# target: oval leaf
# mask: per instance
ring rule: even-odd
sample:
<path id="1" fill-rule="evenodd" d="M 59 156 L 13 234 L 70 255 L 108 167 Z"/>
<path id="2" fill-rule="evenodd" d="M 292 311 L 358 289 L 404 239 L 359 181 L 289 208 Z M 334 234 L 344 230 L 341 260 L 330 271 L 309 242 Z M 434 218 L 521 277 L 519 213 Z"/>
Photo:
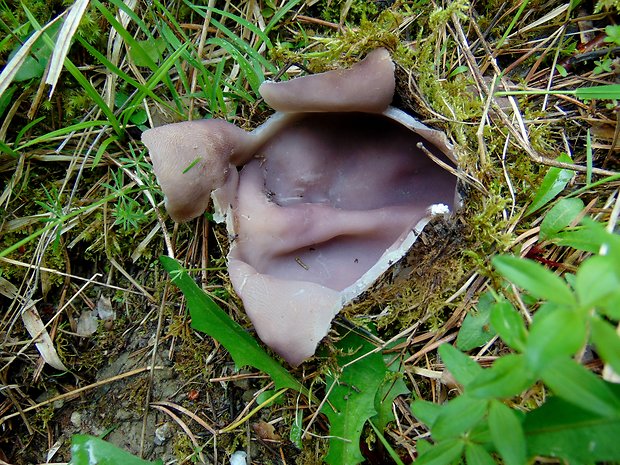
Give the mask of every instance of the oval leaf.
<path id="1" fill-rule="evenodd" d="M 553 167 L 548 170 L 530 206 L 526 212 L 526 216 L 531 214 L 543 207 L 556 197 L 565 187 L 574 175 L 574 172 L 570 170 Z M 562 154 L 555 160 L 571 164 L 572 160 L 567 154 Z"/>
<path id="2" fill-rule="evenodd" d="M 558 308 L 552 304 L 546 304 L 538 310 L 534 317 L 526 347 L 525 355 L 530 368 L 536 372 L 544 370 L 549 364 L 553 364 L 560 357 L 570 357 L 580 350 L 585 343 L 587 334 L 586 327 L 586 322 L 583 314 L 564 308 Z"/>
<path id="3" fill-rule="evenodd" d="M 547 212 L 540 226 L 540 239 L 547 239 L 552 237 L 561 230 L 570 225 L 584 208 L 584 204 L 582 200 L 578 198 L 563 198 Z"/>
<path id="4" fill-rule="evenodd" d="M 600 304 L 604 304 L 606 299 L 611 295 L 620 291 L 620 276 L 617 271 L 617 262 L 610 256 L 595 256 L 588 259 L 581 264 L 577 272 L 575 282 L 575 289 L 580 304 L 586 308 Z"/>
<path id="5" fill-rule="evenodd" d="M 439 353 L 446 367 L 454 377 L 461 385 L 465 386 L 473 379 L 483 371 L 482 367 L 468 356 L 449 344 L 442 344 L 439 348 Z"/>
<path id="6" fill-rule="evenodd" d="M 542 375 L 543 380 L 557 396 L 577 406 L 605 417 L 620 417 L 620 397 L 615 394 L 607 383 L 573 360 L 568 358 L 558 360 L 544 371 Z"/>
<path id="7" fill-rule="evenodd" d="M 489 426 L 494 445 L 504 461 L 505 465 L 524 465 L 526 462 L 526 445 L 525 438 L 521 422 L 514 411 L 499 401 L 492 401 L 489 412 Z"/>
<path id="8" fill-rule="evenodd" d="M 565 282 L 559 277 L 541 265 L 533 261 L 513 256 L 497 256 L 493 258 L 492 262 L 495 267 L 505 278 L 527 291 L 532 295 L 537 298 L 564 305 L 573 305 L 575 301 L 573 294 Z"/>
<path id="9" fill-rule="evenodd" d="M 494 362 L 491 368 L 485 369 L 468 387 L 467 391 L 470 395 L 481 398 L 508 398 L 519 394 L 529 387 L 536 379 L 533 373 L 529 368 L 523 356 L 515 354 L 510 354 L 501 357 Z"/>
<path id="10" fill-rule="evenodd" d="M 595 316 L 591 321 L 592 340 L 595 345 L 598 352 L 604 361 L 609 364 L 616 373 L 620 373 L 620 336 L 614 327 L 605 321 Z"/>
<path id="11" fill-rule="evenodd" d="M 496 461 L 483 446 L 475 443 L 468 443 L 465 450 L 465 456 L 467 465 L 496 465 Z"/>
<path id="12" fill-rule="evenodd" d="M 506 344 L 512 348 L 519 351 L 523 351 L 527 338 L 527 331 L 522 317 L 514 308 L 512 304 L 508 301 L 503 301 L 495 304 L 492 309 L 490 321 L 494 329 Z"/>

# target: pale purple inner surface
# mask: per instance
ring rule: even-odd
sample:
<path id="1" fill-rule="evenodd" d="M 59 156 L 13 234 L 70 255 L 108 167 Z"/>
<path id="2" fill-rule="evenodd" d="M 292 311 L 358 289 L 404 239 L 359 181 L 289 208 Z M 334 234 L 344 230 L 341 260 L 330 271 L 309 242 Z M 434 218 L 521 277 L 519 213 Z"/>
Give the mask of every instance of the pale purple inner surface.
<path id="1" fill-rule="evenodd" d="M 428 158 L 416 145 L 420 141 L 439 158 L 449 164 L 449 160 L 436 148 L 404 126 L 382 115 L 359 113 L 320 113 L 303 115 L 267 142 L 241 171 L 235 218 L 239 235 L 235 241 L 235 257 L 251 265 L 260 273 L 288 280 L 312 282 L 340 291 L 351 285 L 373 266 L 385 251 L 413 228 L 424 217 L 428 216 L 427 207 L 441 202 L 452 209 L 454 203 L 455 177 Z"/>

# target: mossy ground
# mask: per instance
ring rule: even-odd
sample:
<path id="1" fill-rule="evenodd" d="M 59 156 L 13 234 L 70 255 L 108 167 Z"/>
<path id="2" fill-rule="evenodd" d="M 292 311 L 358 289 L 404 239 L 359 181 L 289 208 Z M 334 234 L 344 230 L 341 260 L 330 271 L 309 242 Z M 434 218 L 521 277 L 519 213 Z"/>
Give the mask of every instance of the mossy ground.
<path id="1" fill-rule="evenodd" d="M 215 436 L 177 407 L 196 413 L 214 430 L 222 429 L 256 405 L 258 394 L 271 382 L 257 373 L 241 373 L 218 343 L 190 328 L 183 299 L 158 264 L 157 256 L 173 252 L 197 278 L 242 325 L 252 330 L 224 272 L 227 238 L 222 228 L 205 218 L 180 226 L 166 218 L 162 198 L 139 138 L 146 121 L 130 124 L 118 138 L 107 125 L 91 126 L 56 136 L 52 132 L 77 123 L 103 118 L 90 96 L 65 72 L 51 100 L 37 98 L 42 77 L 15 82 L 0 103 L 4 123 L 0 135 L 0 174 L 4 182 L 0 223 L 0 276 L 19 288 L 21 296 L 31 298 L 54 341 L 55 349 L 72 374 L 62 374 L 43 363 L 20 319 L 23 301 L 3 293 L 1 381 L 10 392 L 0 402 L 0 459 L 16 464 L 41 463 L 57 441 L 62 445 L 52 461 L 68 461 L 69 431 L 101 434 L 109 427 L 119 432 L 132 431 L 124 446 L 151 459 L 162 455 L 179 463 L 202 460 L 224 464 L 232 451 L 246 448 L 258 463 L 320 463 L 327 446 L 325 421 L 319 415 L 299 452 L 287 438 L 297 409 L 303 409 L 305 422 L 313 416 L 316 406 L 300 405 L 297 396 L 286 396 L 284 404 L 264 408 L 236 430 Z M 590 21 L 596 33 L 612 21 L 613 12 L 576 11 L 544 17 L 568 1 L 532 2 L 512 26 L 519 4 L 502 2 L 353 2 L 347 13 L 340 1 L 313 2 L 298 2 L 269 33 L 273 46 L 265 54 L 279 69 L 296 62 L 315 72 L 351 65 L 374 47 L 387 47 L 397 66 L 397 93 L 395 104 L 449 135 L 460 161 L 462 208 L 452 217 L 431 222 L 406 258 L 341 315 L 352 323 L 373 328 L 385 340 L 416 327 L 402 350 L 416 359 L 406 366 L 408 384 L 416 396 L 436 400 L 446 393 L 432 376 L 418 376 L 420 368 L 432 372 L 438 364 L 435 341 L 454 336 L 464 315 L 473 309 L 482 290 L 497 284 L 488 264 L 491 255 L 511 249 L 517 253 L 528 251 L 541 215 L 523 215 L 548 168 L 528 155 L 533 151 L 548 160 L 569 152 L 575 164 L 586 165 L 586 128 L 593 128 L 593 165 L 611 171 L 619 169 L 614 137 L 615 109 L 606 102 L 582 102 L 557 96 L 529 95 L 511 103 L 506 97 L 489 99 L 487 90 L 501 69 L 510 68 L 499 88 L 511 90 L 513 85 L 537 89 L 571 88 L 616 80 L 616 71 L 596 75 L 591 60 L 560 78 L 553 66 L 557 59 L 577 55 L 578 21 Z M 199 47 L 189 47 L 191 60 L 182 55 L 166 77 L 152 83 L 153 94 L 142 102 L 150 118 L 225 117 L 248 129 L 256 126 L 269 114 L 247 83 L 243 67 L 211 44 L 201 56 L 229 85 L 220 96 L 191 86 Z M 190 37 L 193 44 L 200 44 L 203 18 L 186 5 L 178 11 L 157 3 L 154 7 L 139 5 L 127 28 L 142 40 L 147 37 L 139 22 L 166 39 Z M 23 7 L 0 5 L 2 23 L 23 42 L 28 33 L 26 8 L 43 25 L 64 9 L 66 4 L 27 1 Z M 400 398 L 394 403 L 400 422 L 386 434 L 402 456 L 412 459 L 420 432 L 408 409 L 409 398 Z M 76 323 L 84 310 L 95 308 L 100 294 L 111 295 L 117 320 L 87 337 L 76 335 Z M 91 5 L 77 33 L 113 60 L 106 43 L 112 29 L 100 10 Z M 69 55 L 103 96 L 109 71 L 78 43 Z M 251 2 L 215 3 L 250 22 L 266 24 L 278 9 L 255 11 Z M 597 214 L 608 217 L 615 183 L 603 184 L 583 195 Z M 136 57 L 126 43 L 120 49 L 119 69 L 146 83 L 156 72 L 131 62 Z M 321 396 L 325 366 L 313 359 L 294 372 Z M 153 446 L 153 429 L 168 421 L 176 428 L 167 446 Z M 260 419 L 275 424 L 282 440 L 263 439 L 250 427 Z M 246 24 L 217 17 L 247 42 L 259 39 Z M 166 376 L 143 373 L 105 384 L 114 377 L 154 362 Z M 78 397 L 65 396 L 62 404 L 46 404 L 42 392 L 63 394 L 91 385 Z M 14 37 L 1 42 L 0 56 L 5 63 L 18 42 Z M 72 424 L 71 413 L 93 411 L 88 423 Z M 563 28 L 563 40 L 535 49 L 536 45 Z M 116 90 L 131 94 L 132 83 L 119 76 Z M 585 184 L 585 173 L 578 174 L 568 189 Z M 541 394 L 533 392 L 523 398 L 524 408 Z M 485 355 L 497 354 L 505 348 L 495 344 Z M 222 38 L 225 34 L 210 26 L 206 32 Z M 547 244 L 542 252 L 550 256 L 558 250 Z M 102 5 L 115 16 L 116 2 Z M 152 402 L 173 402 L 155 411 Z M 333 333 L 321 347 L 329 353 Z M 582 257 L 566 258 L 574 266 Z M 18 410 L 39 405 L 23 415 Z M 525 27 L 539 19 L 537 28 Z M 175 117 L 164 105 L 175 107 Z"/>

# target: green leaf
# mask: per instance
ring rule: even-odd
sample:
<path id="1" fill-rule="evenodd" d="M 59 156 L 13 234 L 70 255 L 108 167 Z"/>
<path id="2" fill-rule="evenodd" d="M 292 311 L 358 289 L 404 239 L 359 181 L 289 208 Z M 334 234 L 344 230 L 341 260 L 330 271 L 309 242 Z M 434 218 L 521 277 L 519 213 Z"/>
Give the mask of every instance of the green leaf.
<path id="1" fill-rule="evenodd" d="M 570 170 L 553 167 L 548 170 L 530 206 L 525 213 L 526 216 L 531 214 L 543 207 L 556 197 L 565 187 L 574 175 L 574 172 Z M 572 163 L 572 159 L 567 154 L 561 154 L 556 160 L 556 161 L 568 163 Z"/>
<path id="2" fill-rule="evenodd" d="M 338 357 L 338 366 L 343 368 L 340 374 L 329 373 L 326 377 L 326 392 L 330 393 L 328 398 L 321 410 L 328 418 L 330 425 L 330 440 L 328 453 L 324 460 L 328 463 L 334 465 L 347 464 L 354 465 L 364 460 L 359 447 L 362 430 L 367 420 L 377 414 L 374 404 L 377 393 L 385 377 L 387 369 L 384 362 L 382 354 L 378 352 L 372 352 L 375 347 L 365 339 L 353 332 L 349 332 L 338 342 L 337 346 L 344 355 Z"/>
<path id="3" fill-rule="evenodd" d="M 494 445 L 504 461 L 505 465 L 524 465 L 526 462 L 526 445 L 525 438 L 521 422 L 514 411 L 499 401 L 492 401 L 489 410 L 489 426 Z"/>
<path id="4" fill-rule="evenodd" d="M 559 308 L 552 304 L 544 304 L 535 314 L 530 328 L 530 332 L 525 351 L 525 356 L 531 369 L 539 373 L 559 358 L 564 358 L 572 356 L 585 344 L 587 335 L 585 318 L 584 314 L 571 309 Z"/>
<path id="5" fill-rule="evenodd" d="M 474 443 L 467 443 L 465 450 L 465 457 L 467 465 L 496 465 L 497 462 L 495 460 L 484 447 L 478 444 Z"/>
<path id="6" fill-rule="evenodd" d="M 611 365 L 612 369 L 617 373 L 620 373 L 620 336 L 615 328 L 610 324 L 595 315 L 591 320 L 592 341 L 596 347 L 597 351 L 605 362 Z"/>
<path id="7" fill-rule="evenodd" d="M 505 343 L 512 348 L 518 351 L 523 351 L 527 340 L 527 330 L 522 317 L 514 308 L 510 301 L 504 300 L 493 305 L 491 313 L 491 325 Z"/>
<path id="8" fill-rule="evenodd" d="M 518 286 L 524 289 L 537 298 L 564 305 L 574 305 L 575 299 L 570 289 L 562 279 L 541 265 L 533 261 L 513 256 L 505 256 L 497 256 L 492 259 L 492 263 L 501 274 L 507 279 Z"/>
<path id="9" fill-rule="evenodd" d="M 489 329 L 489 321 L 491 308 L 491 304 L 495 301 L 493 295 L 489 292 L 485 292 L 479 299 L 475 312 L 468 312 L 464 319 L 456 340 L 456 347 L 463 351 L 467 351 L 477 347 L 481 347 L 492 339 L 495 335 L 493 331 Z"/>
<path id="10" fill-rule="evenodd" d="M 449 344 L 442 344 L 439 348 L 439 355 L 449 371 L 460 384 L 465 386 L 483 371 L 482 367 L 476 362 L 468 356 Z"/>
<path id="11" fill-rule="evenodd" d="M 530 456 L 545 456 L 556 457 L 573 464 L 609 463 L 620 461 L 620 416 L 613 417 L 598 415 L 556 397 L 551 397 L 539 408 L 527 413 L 523 425 L 527 441 L 528 452 Z M 620 396 L 617 386 L 615 396 Z"/>
<path id="12" fill-rule="evenodd" d="M 451 440 L 449 441 L 444 441 L 436 444 L 421 454 L 415 462 L 416 465 L 447 465 L 459 462 L 456 460 L 462 455 L 464 447 L 464 442 L 461 440 Z"/>
<path id="13" fill-rule="evenodd" d="M 147 461 L 139 458 L 124 450 L 110 443 L 96 437 L 85 435 L 73 435 L 71 449 L 72 454 L 71 465 L 78 465 L 150 465 L 148 464 L 160 465 L 164 463 L 161 459 L 154 462 Z"/>
<path id="14" fill-rule="evenodd" d="M 435 422 L 442 411 L 442 406 L 438 404 L 431 402 L 423 400 L 415 400 L 411 405 L 411 412 L 420 422 L 424 423 L 427 427 L 432 428 Z"/>
<path id="15" fill-rule="evenodd" d="M 482 399 L 474 398 L 465 394 L 463 394 L 451 400 L 442 406 L 442 410 L 433 425 L 431 431 L 433 439 L 440 441 L 447 439 L 457 438 L 472 430 L 483 418 L 487 412 L 487 401 Z"/>
<path id="16" fill-rule="evenodd" d="M 182 267 L 173 259 L 163 255 L 160 260 L 164 268 L 171 276 L 171 280 L 185 295 L 192 320 L 191 324 L 193 328 L 211 336 L 224 346 L 230 353 L 237 366 L 252 366 L 270 375 L 275 383 L 276 389 L 289 388 L 302 392 L 306 392 L 302 385 L 279 363 L 274 359 L 258 344 L 256 340 L 226 314 L 194 281 Z"/>
<path id="17" fill-rule="evenodd" d="M 521 393 L 533 384 L 536 379 L 535 375 L 528 366 L 523 355 L 515 354 L 508 354 L 497 359 L 490 368 L 486 369 L 473 381 L 468 386 L 467 391 L 470 395 L 481 398 L 507 398 L 515 396 Z"/>
<path id="18" fill-rule="evenodd" d="M 376 428 L 383 433 L 388 423 L 395 420 L 393 409 L 393 403 L 398 396 L 408 394 L 410 391 L 405 383 L 403 379 L 402 362 L 400 358 L 388 365 L 388 371 L 376 394 L 374 403 L 377 414 L 371 419 Z M 383 358 L 392 357 L 393 355 L 389 355 Z"/>
<path id="19" fill-rule="evenodd" d="M 604 39 L 605 42 L 612 42 L 617 45 L 620 46 L 620 26 L 616 25 L 609 25 L 605 27 L 605 32 L 606 36 Z"/>
<path id="20" fill-rule="evenodd" d="M 548 239 L 552 237 L 557 233 L 569 225 L 581 212 L 584 208 L 583 201 L 579 198 L 563 198 L 558 201 L 546 214 L 540 226 L 540 239 Z"/>
<path id="21" fill-rule="evenodd" d="M 559 397 L 582 408 L 606 417 L 620 417 L 620 396 L 614 393 L 610 385 L 578 363 L 571 359 L 559 359 L 542 373 L 542 378 L 546 385 Z"/>
<path id="22" fill-rule="evenodd" d="M 610 295 L 620 293 L 620 275 L 618 272 L 618 264 L 616 260 L 610 256 L 595 256 L 589 258 L 580 264 L 576 274 L 575 285 L 575 289 L 580 305 L 587 309 L 605 302 Z"/>
<path id="23" fill-rule="evenodd" d="M 581 250 L 597 254 L 604 240 L 604 231 L 594 231 L 589 228 L 580 227 L 567 231 L 563 231 L 558 233 L 554 236 L 553 241 L 556 245 L 571 247 L 578 250 Z"/>

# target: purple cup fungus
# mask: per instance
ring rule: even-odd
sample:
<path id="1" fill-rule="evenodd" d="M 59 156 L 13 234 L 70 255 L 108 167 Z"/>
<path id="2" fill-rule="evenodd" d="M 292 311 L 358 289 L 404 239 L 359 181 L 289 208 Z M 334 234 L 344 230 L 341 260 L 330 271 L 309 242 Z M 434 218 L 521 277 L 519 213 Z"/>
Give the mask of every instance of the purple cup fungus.
<path id="1" fill-rule="evenodd" d="M 390 106 L 395 89 L 394 66 L 386 49 L 376 49 L 351 69 L 330 71 L 281 82 L 264 82 L 259 92 L 276 113 L 250 133 L 224 121 L 213 119 L 172 124 L 145 131 L 142 138 L 150 152 L 154 171 L 166 197 L 166 208 L 174 221 L 186 221 L 203 213 L 212 198 L 217 219 L 225 222 L 232 238 L 228 260 L 228 274 L 261 340 L 294 366 L 313 355 L 320 340 L 328 333 L 331 321 L 343 306 L 362 294 L 393 264 L 405 255 L 433 215 L 445 213 L 455 206 L 456 178 L 430 158 L 427 153 L 451 166 L 456 161 L 444 134 L 429 128 L 400 110 Z"/>

